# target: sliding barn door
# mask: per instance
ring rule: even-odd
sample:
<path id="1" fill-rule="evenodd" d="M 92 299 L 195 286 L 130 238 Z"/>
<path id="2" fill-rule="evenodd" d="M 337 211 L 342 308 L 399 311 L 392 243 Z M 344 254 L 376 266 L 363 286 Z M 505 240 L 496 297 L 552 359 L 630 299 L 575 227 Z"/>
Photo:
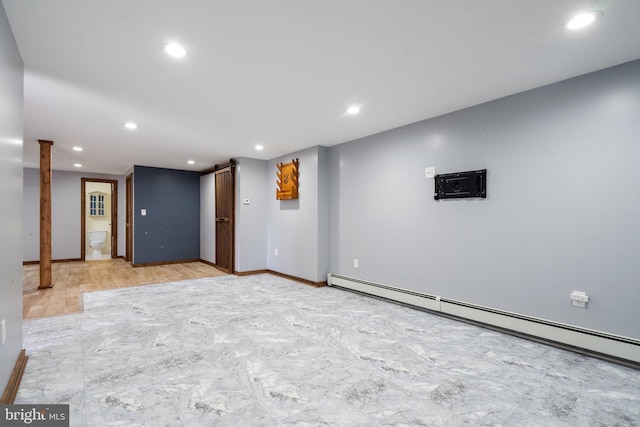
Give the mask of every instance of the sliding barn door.
<path id="1" fill-rule="evenodd" d="M 233 273 L 234 269 L 234 206 L 235 202 L 234 187 L 235 162 L 232 162 L 215 171 L 215 181 L 216 201 L 215 205 L 216 225 L 216 265 L 223 270 L 229 273 Z"/>

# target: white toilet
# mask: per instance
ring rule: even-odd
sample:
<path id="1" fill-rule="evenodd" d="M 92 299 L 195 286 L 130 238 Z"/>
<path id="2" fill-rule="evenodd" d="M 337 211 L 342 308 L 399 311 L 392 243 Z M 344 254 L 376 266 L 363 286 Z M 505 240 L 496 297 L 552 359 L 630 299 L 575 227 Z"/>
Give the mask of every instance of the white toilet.
<path id="1" fill-rule="evenodd" d="M 102 254 L 102 248 L 106 245 L 107 231 L 89 231 L 89 244 L 90 248 L 94 249 L 93 256 L 96 257 L 100 257 Z"/>

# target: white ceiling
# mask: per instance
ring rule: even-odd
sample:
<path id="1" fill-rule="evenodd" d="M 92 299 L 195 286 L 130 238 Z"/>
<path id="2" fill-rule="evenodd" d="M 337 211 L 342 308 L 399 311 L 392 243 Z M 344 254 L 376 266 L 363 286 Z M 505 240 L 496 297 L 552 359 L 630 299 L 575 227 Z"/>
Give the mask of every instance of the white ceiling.
<path id="1" fill-rule="evenodd" d="M 53 140 L 53 168 L 59 170 L 77 170 L 72 164 L 79 162 L 87 172 L 123 174 L 134 164 L 199 171 L 237 156 L 270 159 L 315 145 L 330 146 L 625 62 L 640 58 L 640 0 L 529 0 L 184 0 L 2 0 L 25 64 L 24 164 L 28 167 L 38 167 L 38 139 Z M 605 14 L 591 27 L 572 33 L 563 27 L 574 13 L 597 8 Z M 189 54 L 179 61 L 163 54 L 161 44 L 175 40 L 185 45 Z M 346 116 L 345 109 L 355 103 L 363 109 L 358 116 Z M 132 132 L 121 125 L 128 120 L 137 122 L 140 128 Z M 261 153 L 253 149 L 258 142 L 266 147 Z M 70 150 L 75 145 L 84 147 L 82 154 Z"/>

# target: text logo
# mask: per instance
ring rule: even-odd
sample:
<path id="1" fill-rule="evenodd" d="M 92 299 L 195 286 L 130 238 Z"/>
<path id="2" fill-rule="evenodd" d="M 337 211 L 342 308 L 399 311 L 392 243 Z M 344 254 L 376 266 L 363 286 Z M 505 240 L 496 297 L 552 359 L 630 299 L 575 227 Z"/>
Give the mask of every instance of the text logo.
<path id="1" fill-rule="evenodd" d="M 25 426 L 48 427 L 69 427 L 69 405 L 64 404 L 46 405 L 27 405 L 23 404 L 7 405 L 0 405 L 0 425 L 5 426 Z"/>

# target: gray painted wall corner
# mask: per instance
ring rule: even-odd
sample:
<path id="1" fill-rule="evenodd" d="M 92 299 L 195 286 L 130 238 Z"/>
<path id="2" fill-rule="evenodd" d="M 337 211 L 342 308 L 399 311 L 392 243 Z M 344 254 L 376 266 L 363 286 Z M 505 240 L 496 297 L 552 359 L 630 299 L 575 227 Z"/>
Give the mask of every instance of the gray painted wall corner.
<path id="1" fill-rule="evenodd" d="M 118 244 L 117 253 L 123 256 L 125 251 L 126 213 L 126 193 L 125 176 L 53 170 L 52 175 L 52 256 L 54 260 L 79 258 L 81 251 L 81 178 L 93 178 L 114 180 L 118 181 L 118 210 L 117 214 L 118 224 Z M 23 222 L 22 239 L 22 261 L 37 261 L 39 257 L 39 169 L 24 168 L 22 215 Z M 51 155 L 55 155 L 55 144 Z"/>
<path id="2" fill-rule="evenodd" d="M 318 235 L 319 213 L 318 201 L 319 179 L 319 152 L 322 147 L 316 146 L 268 161 L 268 176 L 267 181 L 270 185 L 268 204 L 268 243 L 267 264 L 269 269 L 286 274 L 316 282 L 326 280 L 319 265 L 319 242 Z M 276 180 L 276 164 L 281 162 L 286 163 L 290 162 L 294 158 L 298 158 L 300 162 L 299 169 L 299 200 L 276 200 L 275 196 Z"/>
<path id="3" fill-rule="evenodd" d="M 317 260 L 318 269 L 315 282 L 321 282 L 326 281 L 327 275 L 330 271 L 330 235 L 331 213 L 330 204 L 331 204 L 330 191 L 331 186 L 330 177 L 329 148 L 321 146 L 318 147 L 318 246 L 318 262 Z"/>

